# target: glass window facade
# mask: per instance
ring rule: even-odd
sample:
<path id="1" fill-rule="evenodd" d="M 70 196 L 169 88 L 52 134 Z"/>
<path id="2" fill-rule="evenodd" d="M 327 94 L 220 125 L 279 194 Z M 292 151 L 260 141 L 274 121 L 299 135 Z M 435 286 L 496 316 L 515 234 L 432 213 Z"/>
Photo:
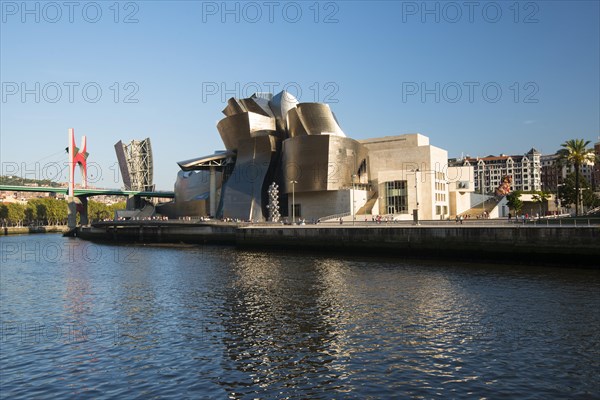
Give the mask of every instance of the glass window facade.
<path id="1" fill-rule="evenodd" d="M 404 181 L 395 181 L 385 182 L 385 196 L 386 212 L 389 214 L 408 214 L 408 204 L 407 181 L 403 180 Z"/>

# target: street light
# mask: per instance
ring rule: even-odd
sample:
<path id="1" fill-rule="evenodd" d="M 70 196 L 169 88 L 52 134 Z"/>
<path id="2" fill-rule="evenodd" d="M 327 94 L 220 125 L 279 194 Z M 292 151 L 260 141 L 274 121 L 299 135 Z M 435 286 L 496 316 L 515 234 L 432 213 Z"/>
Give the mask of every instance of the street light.
<path id="1" fill-rule="evenodd" d="M 417 173 L 420 172 L 419 168 L 415 168 L 417 169 L 412 169 L 408 171 L 410 172 L 414 172 L 415 174 L 415 192 L 416 208 L 415 213 L 413 216 L 415 225 L 420 225 L 419 222 L 419 211 L 418 190 L 418 182 Z"/>
<path id="2" fill-rule="evenodd" d="M 354 226 L 355 222 L 355 204 L 354 206 L 355 199 L 355 195 L 354 191 L 355 189 L 355 185 L 356 169 L 356 157 L 357 155 L 355 150 L 353 149 L 347 149 L 347 153 L 346 151 L 347 156 L 348 156 L 352 155 L 353 159 L 353 164 L 351 172 L 351 205 L 352 223 Z"/>
<path id="3" fill-rule="evenodd" d="M 559 215 L 563 213 L 561 211 L 562 205 L 559 196 L 559 188 L 565 185 L 563 184 L 557 184 L 556 190 L 556 194 L 555 205 L 557 206 L 557 210 Z"/>
<path id="4" fill-rule="evenodd" d="M 582 214 L 583 212 L 583 197 L 582 192 L 587 188 L 579 188 L 579 190 L 577 194 L 577 201 L 579 205 L 578 209 L 579 209 Z M 576 216 L 578 216 L 577 213 Z"/>
<path id="5" fill-rule="evenodd" d="M 353 226 L 355 223 L 355 195 L 354 191 L 355 187 L 355 177 L 358 175 L 354 174 L 352 176 L 351 201 L 352 221 Z"/>
<path id="6" fill-rule="evenodd" d="M 290 182 L 292 185 L 292 224 L 295 224 L 295 184 L 299 183 L 295 180 L 291 180 Z"/>
<path id="7" fill-rule="evenodd" d="M 482 219 L 485 219 L 485 203 L 486 199 L 484 193 L 484 187 L 485 173 L 484 168 L 483 166 L 480 175 L 480 183 L 482 198 L 483 199 L 482 204 Z"/>

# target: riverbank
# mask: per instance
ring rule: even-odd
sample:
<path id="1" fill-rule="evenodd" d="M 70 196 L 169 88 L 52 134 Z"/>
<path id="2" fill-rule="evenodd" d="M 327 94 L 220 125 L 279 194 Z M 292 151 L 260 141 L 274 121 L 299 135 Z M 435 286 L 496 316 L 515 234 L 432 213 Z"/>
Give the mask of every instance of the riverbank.
<path id="1" fill-rule="evenodd" d="M 68 227 L 59 225 L 57 226 L 44 226 L 10 227 L 3 227 L 1 231 L 3 235 L 27 234 L 48 233 L 63 233 L 68 231 Z"/>
<path id="2" fill-rule="evenodd" d="M 251 227 L 239 229 L 236 233 L 236 244 L 241 247 L 265 247 L 295 249 L 309 249 L 321 251 L 368 254 L 386 254 L 400 256 L 406 255 L 465 260 L 482 259 L 501 262 L 552 263 L 600 264 L 600 227 L 567 228 L 547 227 L 500 226 L 420 227 L 386 227 L 362 227 L 298 229 L 275 229 Z"/>
<path id="3" fill-rule="evenodd" d="M 600 226 L 579 227 L 567 226 L 476 225 L 404 226 L 389 225 L 337 226 L 308 225 L 304 226 L 260 225 L 246 225 L 204 222 L 192 223 L 175 222 L 139 221 L 125 224 L 104 223 L 78 229 L 77 236 L 86 240 L 125 243 L 177 243 L 222 244 L 245 248 L 284 250 L 354 253 L 364 255 L 373 254 L 405 257 L 410 256 L 472 260 L 474 259 L 504 262 L 581 265 L 600 266 Z"/>
<path id="4" fill-rule="evenodd" d="M 87 240 L 98 241 L 104 241 L 120 243 L 180 243 L 203 244 L 221 244 L 236 245 L 235 231 L 241 226 L 236 223 L 210 222 L 159 221 L 121 221 L 117 223 L 111 222 L 98 222 L 89 227 L 78 227 L 74 236 Z"/>

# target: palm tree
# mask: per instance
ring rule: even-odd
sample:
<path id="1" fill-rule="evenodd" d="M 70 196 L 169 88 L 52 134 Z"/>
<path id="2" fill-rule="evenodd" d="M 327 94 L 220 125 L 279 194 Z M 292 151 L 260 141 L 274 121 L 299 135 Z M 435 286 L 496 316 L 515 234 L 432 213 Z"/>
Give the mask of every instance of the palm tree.
<path id="1" fill-rule="evenodd" d="M 592 162 L 596 159 L 592 148 L 588 149 L 587 146 L 592 142 L 581 139 L 571 139 L 562 144 L 563 149 L 559 150 L 558 154 L 560 155 L 562 159 L 575 168 L 576 202 L 575 206 L 576 210 L 576 217 L 579 213 L 580 185 L 579 178 L 581 165 L 587 162 Z"/>

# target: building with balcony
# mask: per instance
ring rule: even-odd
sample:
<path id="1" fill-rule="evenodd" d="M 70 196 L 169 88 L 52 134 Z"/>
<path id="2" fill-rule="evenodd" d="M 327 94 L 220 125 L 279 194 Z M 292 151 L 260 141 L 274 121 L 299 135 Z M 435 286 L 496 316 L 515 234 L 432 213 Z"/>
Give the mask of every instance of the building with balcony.
<path id="1" fill-rule="evenodd" d="M 504 177 L 508 176 L 512 178 L 511 191 L 538 191 L 542 189 L 541 172 L 541 153 L 533 148 L 523 155 L 508 155 L 502 154 L 498 156 L 493 156 L 457 159 L 450 159 L 448 163 L 452 166 L 472 166 L 474 169 L 474 190 L 476 193 L 491 194 L 500 186 Z"/>
<path id="2" fill-rule="evenodd" d="M 594 144 L 594 151 L 596 158 L 596 160 L 593 171 L 593 177 L 592 181 L 593 187 L 596 192 L 600 191 L 600 141 Z"/>
<path id="3" fill-rule="evenodd" d="M 542 188 L 541 190 L 552 193 L 556 192 L 559 186 L 570 173 L 574 173 L 574 166 L 570 166 L 560 159 L 559 154 L 553 154 L 551 155 L 545 155 L 541 156 L 541 170 Z M 594 185 L 595 179 L 594 171 L 595 165 L 593 162 L 586 162 L 580 166 L 580 176 L 584 178 L 589 185 Z"/>

